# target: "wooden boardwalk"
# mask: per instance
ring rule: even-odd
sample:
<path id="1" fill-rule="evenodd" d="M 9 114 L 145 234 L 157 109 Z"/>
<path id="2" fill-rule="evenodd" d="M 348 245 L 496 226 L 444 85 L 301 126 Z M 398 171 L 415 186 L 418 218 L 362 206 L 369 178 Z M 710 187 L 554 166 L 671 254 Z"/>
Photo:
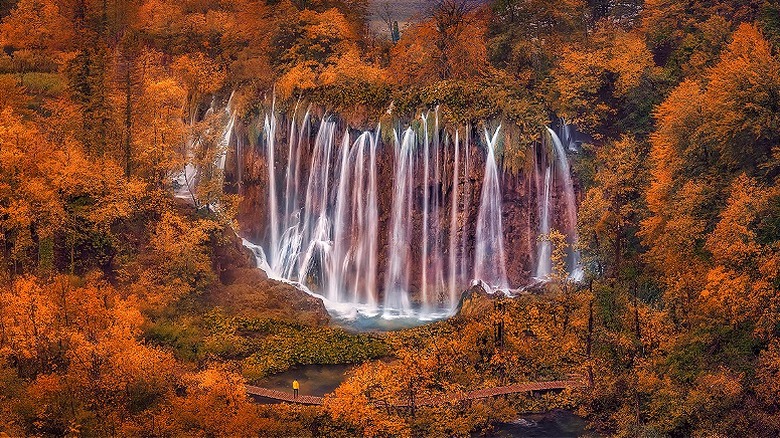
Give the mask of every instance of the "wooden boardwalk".
<path id="1" fill-rule="evenodd" d="M 246 385 L 247 394 L 251 396 L 265 398 L 283 402 L 307 405 L 323 405 L 323 397 L 300 395 L 295 398 L 292 392 L 285 392 L 271 389 L 248 385 Z"/>
<path id="2" fill-rule="evenodd" d="M 430 406 L 445 403 L 455 403 L 493 397 L 510 394 L 547 391 L 586 386 L 581 379 L 573 379 L 567 380 L 522 383 L 508 386 L 488 388 L 462 393 L 455 393 L 434 397 L 421 397 L 416 401 L 415 406 Z M 300 395 L 296 398 L 291 392 L 286 392 L 259 387 L 246 385 L 247 395 L 283 402 L 307 405 L 323 405 L 323 397 Z M 404 404 L 396 407 L 407 407 L 411 404 Z"/>

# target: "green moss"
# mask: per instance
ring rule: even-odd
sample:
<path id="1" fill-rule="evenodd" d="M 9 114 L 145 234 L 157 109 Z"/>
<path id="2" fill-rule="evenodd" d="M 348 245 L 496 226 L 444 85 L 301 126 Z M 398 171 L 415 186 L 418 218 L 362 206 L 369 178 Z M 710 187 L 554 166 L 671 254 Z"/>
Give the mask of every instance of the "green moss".
<path id="1" fill-rule="evenodd" d="M 505 168 L 520 171 L 528 161 L 530 146 L 541 139 L 542 127 L 550 123 L 549 112 L 541 97 L 507 77 L 491 77 L 468 80 L 448 80 L 422 86 L 397 86 L 354 81 L 319 87 L 309 91 L 303 97 L 311 103 L 324 108 L 327 112 L 336 113 L 350 122 L 357 122 L 356 127 L 370 129 L 381 122 L 385 130 L 397 120 L 414 120 L 421 113 L 438 108 L 441 126 L 447 126 L 451 132 L 456 128 L 463 130 L 466 125 L 481 131 L 483 127 L 493 129 L 500 123 L 504 133 L 496 151 Z M 297 96 L 294 102 L 277 102 L 277 108 L 291 108 L 297 103 Z M 392 137 L 383 131 L 383 139 Z"/>
<path id="2" fill-rule="evenodd" d="M 171 348 L 178 359 L 190 362 L 198 361 L 202 358 L 203 344 L 203 334 L 199 331 L 197 327 L 180 320 L 176 321 L 168 319 L 163 319 L 147 325 L 144 329 L 144 338 L 155 345 L 164 346 Z"/>
<path id="3" fill-rule="evenodd" d="M 11 78 L 26 89 L 26 91 L 32 94 L 52 97 L 60 94 L 66 90 L 66 82 L 64 77 L 58 73 L 33 72 L 21 73 L 6 73 L 0 74 L 0 78 Z"/>
<path id="4" fill-rule="evenodd" d="M 390 352 L 389 347 L 379 335 L 364 333 L 351 333 L 339 328 L 327 327 L 314 327 L 274 320 L 240 319 L 235 321 L 238 329 L 248 340 L 249 348 L 254 352 L 243 361 L 244 373 L 248 379 L 253 380 L 272 374 L 284 371 L 294 366 L 316 364 L 341 364 L 358 363 L 387 356 Z"/>
<path id="5" fill-rule="evenodd" d="M 190 316 L 180 315 L 176 318 L 163 316 L 144 327 L 144 338 L 155 345 L 171 348 L 178 359 L 190 362 L 198 362 L 215 359 L 241 362 L 246 377 L 251 381 L 300 365 L 323 364 L 344 364 L 359 363 L 388 356 L 392 350 L 382 335 L 363 333 L 351 333 L 339 328 L 294 323 L 271 318 L 248 318 L 227 316 L 220 308 L 212 308 L 208 313 Z"/>

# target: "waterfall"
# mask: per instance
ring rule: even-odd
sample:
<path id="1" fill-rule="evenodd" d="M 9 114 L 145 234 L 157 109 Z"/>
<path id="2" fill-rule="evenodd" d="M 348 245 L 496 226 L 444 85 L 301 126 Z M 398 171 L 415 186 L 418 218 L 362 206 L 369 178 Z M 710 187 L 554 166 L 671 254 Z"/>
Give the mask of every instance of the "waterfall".
<path id="1" fill-rule="evenodd" d="M 552 129 L 546 127 L 551 137 L 555 150 L 556 159 L 559 166 L 558 170 L 562 178 L 563 184 L 563 189 L 566 205 L 566 210 L 567 230 L 571 235 L 576 229 L 576 219 L 577 215 L 576 208 L 576 199 L 567 155 L 561 141 Z"/>
<path id="2" fill-rule="evenodd" d="M 416 144 L 416 137 L 410 127 L 405 132 L 400 143 L 396 142 L 394 191 L 392 205 L 389 265 L 384 293 L 384 314 L 391 317 L 395 312 L 403 314 L 410 310 L 410 304 L 408 294 L 410 265 L 411 225 L 413 199 L 414 155 Z"/>
<path id="3" fill-rule="evenodd" d="M 245 141 L 243 136 L 237 136 L 236 139 L 236 154 L 235 152 L 236 180 L 237 192 L 240 196 L 243 192 L 242 190 L 243 186 L 243 169 L 241 163 L 241 158 L 243 153 L 244 147 L 244 141 Z"/>
<path id="4" fill-rule="evenodd" d="M 271 266 L 278 266 L 279 232 L 278 207 L 278 197 L 276 187 L 275 154 L 276 126 L 276 118 L 274 112 L 274 102 L 270 115 L 265 116 L 264 127 L 264 131 L 266 136 L 268 179 L 268 192 L 270 221 L 269 222 L 271 234 L 270 252 Z"/>
<path id="5" fill-rule="evenodd" d="M 184 155 L 186 160 L 183 169 L 173 178 L 174 192 L 175 197 L 186 200 L 195 204 L 195 188 L 197 184 L 198 169 L 193 163 L 195 158 L 194 153 L 194 141 L 191 137 L 186 140 Z"/>
<path id="6" fill-rule="evenodd" d="M 572 179 L 570 167 L 566 150 L 561 141 L 553 130 L 547 127 L 549 133 L 556 152 L 556 159 L 559 166 L 558 170 L 561 176 L 563 184 L 563 191 L 566 207 L 566 227 L 567 240 L 571 247 L 569 259 L 570 271 L 575 280 L 579 280 L 581 270 L 580 267 L 580 255 L 578 250 L 574 246 L 577 241 L 577 213 L 576 196 Z"/>
<path id="7" fill-rule="evenodd" d="M 539 279 L 544 279 L 548 278 L 551 272 L 551 243 L 547 237 L 550 232 L 551 195 L 552 181 L 552 169 L 548 164 L 545 173 L 543 190 L 541 208 L 541 214 L 539 228 L 539 235 L 541 240 L 538 242 L 537 261 L 537 265 L 535 277 Z"/>
<path id="8" fill-rule="evenodd" d="M 457 240 L 457 225 L 458 203 L 459 205 L 458 194 L 459 162 L 459 133 L 456 129 L 454 144 L 454 169 L 452 175 L 452 188 L 450 208 L 451 214 L 450 218 L 449 255 L 449 262 L 448 266 L 449 272 L 449 302 L 452 307 L 457 301 L 457 278 L 458 271 L 456 250 Z"/>
<path id="9" fill-rule="evenodd" d="M 237 116 L 232 108 L 234 92 L 232 92 L 225 109 L 226 124 L 215 146 L 213 160 L 204 170 L 195 165 L 196 155 L 195 147 L 200 145 L 200 139 L 196 140 L 192 138 L 187 139 L 185 147 L 185 156 L 187 161 L 182 171 L 174 178 L 175 196 L 179 198 L 186 199 L 194 205 L 202 207 L 202 200 L 198 198 L 196 189 L 202 178 L 202 173 L 205 169 L 207 175 L 224 186 L 224 177 L 228 151 L 233 134 Z M 219 211 L 219 202 L 215 199 L 211 199 L 206 207 L 214 211 Z M 211 106 L 205 113 L 206 119 L 214 113 L 214 101 Z M 207 128 L 204 136 L 209 137 L 211 128 Z M 189 123 L 194 125 L 194 114 Z M 240 142 L 236 141 L 236 147 L 240 147 Z"/>
<path id="10" fill-rule="evenodd" d="M 293 279 L 297 272 L 297 266 L 303 239 L 301 216 L 301 211 L 299 201 L 302 161 L 302 155 L 305 150 L 308 154 L 309 123 L 310 113 L 307 109 L 298 130 L 294 113 L 290 125 L 288 148 L 288 156 L 285 174 L 285 209 L 284 216 L 280 222 L 285 228 L 280 240 L 274 270 L 277 277 L 287 279 Z"/>
<path id="11" fill-rule="evenodd" d="M 424 307 L 429 304 L 427 293 L 428 283 L 428 279 L 427 275 L 429 263 L 429 203 L 430 197 L 429 190 L 430 186 L 429 167 L 430 156 L 429 143 L 429 137 L 427 120 L 428 114 L 422 116 L 424 137 L 423 158 L 424 163 L 423 186 L 423 203 L 422 236 L 422 262 L 421 299 Z"/>
<path id="12" fill-rule="evenodd" d="M 262 245 L 245 244 L 255 253 L 258 264 L 274 278 L 303 285 L 308 291 L 319 295 L 341 315 L 380 315 L 386 318 L 440 316 L 454 308 L 470 279 L 477 280 L 492 290 L 520 286 L 524 280 L 515 269 L 510 280 L 507 264 L 508 253 L 514 255 L 518 236 L 504 233 L 502 178 L 495 155 L 501 127 L 490 133 L 485 130 L 484 174 L 480 148 L 471 143 L 471 126 L 451 132 L 440 128 L 438 111 L 421 116 L 419 128 L 394 129 L 394 141 L 381 145 L 380 130 L 357 132 L 337 123 L 336 118 L 327 116 L 315 123 L 308 109 L 301 118 L 295 109 L 290 120 L 281 125 L 273 107 L 263 122 L 267 168 L 263 168 L 266 219 L 262 227 L 266 232 Z M 534 162 L 526 177 L 529 208 L 538 209 L 538 224 L 528 220 L 528 240 L 547 234 L 556 226 L 563 226 L 570 243 L 576 242 L 576 199 L 565 145 L 551 129 L 543 146 L 534 150 Z M 526 268 L 543 280 L 551 275 L 551 242 L 538 241 L 534 260 Z M 229 140 L 237 117 L 230 110 L 224 136 Z M 576 278 L 580 256 L 573 250 L 568 261 Z M 276 133 L 283 126 L 288 137 Z M 513 247 L 503 246 L 510 237 Z M 556 211 L 566 214 L 556 218 Z"/>
<path id="13" fill-rule="evenodd" d="M 464 218 L 461 233 L 461 267 L 460 271 L 462 275 L 466 275 L 470 266 L 468 262 L 469 258 L 468 247 L 468 226 L 470 217 L 471 195 L 471 187 L 472 189 L 470 174 L 470 149 L 470 133 L 471 127 L 467 125 L 466 132 L 466 136 L 464 144 L 464 159 L 465 163 L 464 168 L 464 183 L 463 206 L 462 210 Z"/>
<path id="14" fill-rule="evenodd" d="M 350 163 L 354 163 L 354 168 L 351 200 L 352 204 L 350 247 L 349 256 L 344 262 L 345 270 L 352 282 L 341 287 L 352 287 L 351 303 L 367 304 L 372 308 L 376 307 L 375 293 L 376 289 L 376 256 L 378 225 L 375 161 L 376 157 L 375 149 L 376 141 L 370 132 L 365 132 L 357 140 L 350 155 Z M 366 160 L 368 160 L 368 171 L 366 171 Z"/>
<path id="15" fill-rule="evenodd" d="M 444 303 L 444 279 L 442 255 L 442 247 L 443 241 L 440 213 L 442 200 L 441 196 L 442 176 L 441 167 L 442 163 L 441 156 L 442 150 L 439 130 L 438 107 L 435 111 L 435 120 L 433 128 L 433 145 L 431 149 L 428 120 L 428 115 L 422 116 L 423 138 L 423 171 L 422 248 L 421 301 L 424 309 L 434 304 L 438 305 Z M 436 295 L 432 296 L 431 291 Z"/>
<path id="16" fill-rule="evenodd" d="M 444 303 L 444 280 L 442 256 L 442 248 L 443 239 L 440 214 L 440 209 L 442 201 L 442 177 L 441 166 L 442 162 L 441 157 L 442 149 L 440 139 L 438 107 L 436 107 L 435 112 L 434 139 L 434 151 L 435 155 L 434 166 L 434 181 L 433 202 L 432 215 L 435 221 L 432 228 L 434 232 L 433 253 L 434 285 L 434 291 L 436 291 L 436 299 L 437 305 Z"/>
<path id="17" fill-rule="evenodd" d="M 228 121 L 216 150 L 216 167 L 222 172 L 224 172 L 226 163 L 227 152 L 235 123 L 235 115 L 232 110 L 232 103 L 234 92 L 232 92 L 228 102 L 225 111 Z"/>
<path id="18" fill-rule="evenodd" d="M 379 225 L 378 202 L 377 159 L 377 151 L 379 134 L 381 130 L 379 126 L 376 132 L 370 141 L 368 189 L 366 222 L 364 230 L 369 233 L 366 243 L 366 247 L 368 254 L 366 270 L 366 274 L 365 291 L 367 302 L 372 308 L 376 308 L 377 275 L 378 267 L 378 247 L 379 243 L 378 239 Z"/>
<path id="19" fill-rule="evenodd" d="M 330 222 L 328 215 L 329 178 L 336 123 L 330 120 L 324 120 L 321 124 L 315 143 L 312 155 L 312 161 L 306 193 L 304 208 L 304 218 L 301 233 L 302 241 L 308 244 L 298 271 L 298 281 L 310 287 L 316 284 L 317 290 L 324 286 L 331 243 Z"/>
<path id="20" fill-rule="evenodd" d="M 485 137 L 487 145 L 487 154 L 485 164 L 485 172 L 477 224 L 476 240 L 475 279 L 484 281 L 492 288 L 504 289 L 508 288 L 508 284 L 506 272 L 506 259 L 503 242 L 503 230 L 501 212 L 502 197 L 498 171 L 494 152 L 500 129 L 499 125 L 492 137 L 485 130 Z"/>
<path id="21" fill-rule="evenodd" d="M 376 138 L 369 132 L 364 132 L 350 147 L 348 134 L 345 134 L 341 150 L 341 160 L 333 225 L 333 244 L 330 256 L 332 261 L 329 266 L 328 289 L 328 298 L 334 301 L 366 304 L 371 308 L 375 308 L 378 218 L 377 207 L 376 152 Z"/>
<path id="22" fill-rule="evenodd" d="M 283 208 L 285 217 L 280 221 L 286 228 L 275 245 L 273 235 L 267 252 L 278 255 L 272 263 L 265 263 L 265 250 L 261 256 L 257 246 L 250 247 L 261 265 L 268 266 L 269 275 L 274 278 L 299 282 L 309 290 L 321 293 L 332 303 L 342 302 L 363 305 L 365 309 L 376 309 L 378 245 L 377 140 L 378 133 L 364 132 L 351 144 L 348 129 L 341 138 L 340 146 L 336 146 L 336 122 L 328 119 L 321 122 L 311 153 L 311 157 L 302 205 L 297 204 L 302 151 L 307 149 L 303 133 L 309 116 L 307 111 L 300 129 L 296 129 L 294 118 L 291 124 L 287 165 L 284 173 L 286 201 Z M 281 208 L 269 197 L 267 207 L 269 218 L 277 218 L 276 212 Z M 274 152 L 274 140 L 267 136 L 265 149 L 268 161 Z M 273 120 L 269 115 L 266 122 L 267 131 L 272 132 Z M 269 181 L 275 177 L 276 169 L 269 168 Z M 271 224 L 269 234 L 274 230 Z"/>
<path id="23" fill-rule="evenodd" d="M 353 184 L 349 179 L 350 173 L 350 169 L 348 161 L 350 156 L 349 139 L 348 131 L 344 136 L 341 151 L 340 176 L 338 180 L 338 189 L 336 199 L 336 206 L 333 224 L 334 231 L 333 238 L 333 251 L 332 255 L 334 261 L 342 260 L 346 249 L 345 237 L 347 222 L 346 214 L 348 201 L 347 197 L 348 185 Z M 340 300 L 339 294 L 343 289 L 344 286 L 342 276 L 345 266 L 341 266 L 337 263 L 332 263 L 330 268 L 328 295 L 329 299 L 336 301 Z"/>
<path id="24" fill-rule="evenodd" d="M 566 149 L 557 134 L 551 128 L 546 127 L 549 139 L 553 146 L 556 164 L 555 169 L 560 177 L 562 193 L 565 204 L 564 231 L 567 237 L 567 242 L 570 246 L 569 254 L 567 262 L 571 278 L 578 282 L 582 276 L 579 251 L 575 247 L 577 239 L 577 214 L 576 197 Z M 541 240 L 538 244 L 536 278 L 541 279 L 548 278 L 552 271 L 551 255 L 552 251 L 551 243 L 546 236 L 551 232 L 553 219 L 552 191 L 553 187 L 552 166 L 548 164 L 545 172 L 544 187 L 540 212 L 539 235 Z M 568 139 L 570 133 L 565 131 Z"/>
<path id="25" fill-rule="evenodd" d="M 299 209 L 299 196 L 302 166 L 302 151 L 307 151 L 308 153 L 311 133 L 310 112 L 311 111 L 307 110 L 302 121 L 296 145 L 295 164 L 295 169 L 290 171 L 290 173 L 294 180 L 291 184 L 292 188 L 293 205 L 295 209 Z M 291 209 L 290 213 L 292 214 L 295 210 Z"/>
<path id="26" fill-rule="evenodd" d="M 574 133 L 573 135 L 572 124 L 567 124 L 564 118 L 558 118 L 558 136 L 563 146 L 570 152 L 578 152 L 579 148 Z"/>
<path id="27" fill-rule="evenodd" d="M 297 208 L 297 191 L 296 182 L 293 177 L 295 170 L 295 164 L 298 158 L 299 141 L 296 135 L 296 122 L 297 104 L 290 122 L 287 162 L 285 174 L 285 211 L 283 219 L 286 221 L 290 218 L 293 210 Z"/>

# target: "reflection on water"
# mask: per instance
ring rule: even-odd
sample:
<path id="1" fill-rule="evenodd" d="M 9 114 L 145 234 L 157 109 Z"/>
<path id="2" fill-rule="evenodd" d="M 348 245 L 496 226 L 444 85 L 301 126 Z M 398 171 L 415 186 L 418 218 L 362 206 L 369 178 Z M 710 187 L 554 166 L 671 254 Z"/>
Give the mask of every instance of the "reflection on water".
<path id="1" fill-rule="evenodd" d="M 263 387 L 280 391 L 292 393 L 292 381 L 297 379 L 300 384 L 300 395 L 323 396 L 335 390 L 346 377 L 346 372 L 354 366 L 352 365 L 307 365 L 268 377 L 258 382 L 257 385 Z"/>
<path id="2" fill-rule="evenodd" d="M 526 414 L 519 418 L 513 422 L 496 424 L 492 433 L 487 434 L 488 437 L 506 438 L 513 437 L 548 437 L 565 438 L 572 437 L 595 436 L 591 434 L 587 434 L 585 429 L 586 421 L 569 411 L 556 409 L 546 413 L 536 414 Z"/>

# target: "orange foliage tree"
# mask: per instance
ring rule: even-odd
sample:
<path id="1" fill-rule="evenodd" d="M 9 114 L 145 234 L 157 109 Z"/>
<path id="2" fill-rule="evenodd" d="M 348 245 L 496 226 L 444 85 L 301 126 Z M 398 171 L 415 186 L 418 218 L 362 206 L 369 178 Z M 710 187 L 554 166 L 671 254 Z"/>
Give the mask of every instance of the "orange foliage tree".
<path id="1" fill-rule="evenodd" d="M 437 2 L 432 6 L 427 20 L 406 31 L 391 51 L 389 74 L 394 82 L 404 85 L 425 85 L 441 80 L 474 78 L 489 71 L 485 41 L 487 14 L 473 2 L 460 0 L 446 0 Z"/>

